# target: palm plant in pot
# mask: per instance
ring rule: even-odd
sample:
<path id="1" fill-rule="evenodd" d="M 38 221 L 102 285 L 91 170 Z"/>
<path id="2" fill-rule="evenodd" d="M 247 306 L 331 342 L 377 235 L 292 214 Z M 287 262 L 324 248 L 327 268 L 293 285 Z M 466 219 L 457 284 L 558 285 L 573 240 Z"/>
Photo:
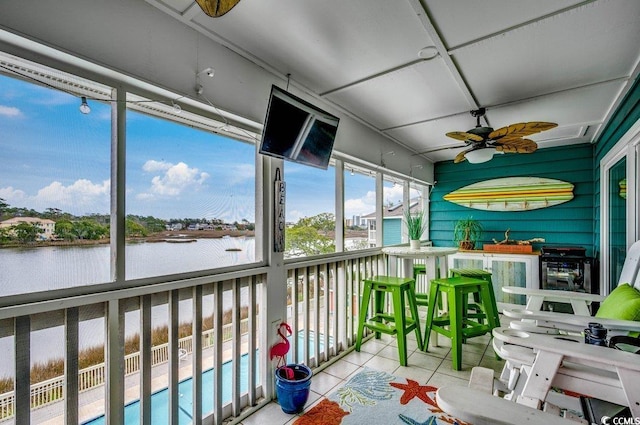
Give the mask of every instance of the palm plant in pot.
<path id="1" fill-rule="evenodd" d="M 421 212 L 417 214 L 412 214 L 410 210 L 407 210 L 404 215 L 404 220 L 407 227 L 407 232 L 409 237 L 410 243 L 410 247 L 413 249 L 420 249 L 420 240 L 423 234 L 427 227 L 427 222 L 424 215 Z"/>
<path id="2" fill-rule="evenodd" d="M 470 216 L 470 217 L 463 219 L 459 219 L 454 226 L 454 242 L 458 243 L 459 248 L 463 250 L 470 250 L 474 249 L 476 243 L 480 238 L 483 232 L 483 228 L 480 222 Z"/>

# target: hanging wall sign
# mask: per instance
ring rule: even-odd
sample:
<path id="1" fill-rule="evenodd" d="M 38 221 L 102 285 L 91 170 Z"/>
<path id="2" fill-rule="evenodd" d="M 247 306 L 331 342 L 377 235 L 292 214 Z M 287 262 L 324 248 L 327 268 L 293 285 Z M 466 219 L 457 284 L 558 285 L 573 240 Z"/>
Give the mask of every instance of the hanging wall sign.
<path id="1" fill-rule="evenodd" d="M 284 252 L 285 244 L 285 205 L 286 191 L 285 182 L 281 180 L 280 169 L 276 168 L 275 187 L 275 192 L 274 190 L 275 198 L 274 231 L 274 252 Z"/>

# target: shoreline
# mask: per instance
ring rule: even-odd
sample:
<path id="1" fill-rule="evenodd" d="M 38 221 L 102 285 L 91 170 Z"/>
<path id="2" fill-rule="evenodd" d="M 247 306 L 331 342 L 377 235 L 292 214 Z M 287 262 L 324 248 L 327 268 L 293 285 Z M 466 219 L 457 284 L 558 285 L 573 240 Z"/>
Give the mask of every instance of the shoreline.
<path id="1" fill-rule="evenodd" d="M 185 231 L 164 231 L 152 234 L 145 237 L 136 237 L 126 238 L 126 242 L 131 243 L 148 243 L 171 242 L 179 242 L 187 240 L 204 239 L 219 239 L 226 236 L 233 237 L 254 237 L 256 232 L 247 230 L 246 231 L 204 230 L 187 230 Z M 58 246 L 60 247 L 75 246 L 86 246 L 105 245 L 110 243 L 110 237 L 98 240 L 52 241 L 54 240 L 40 241 L 26 244 L 16 243 L 12 243 L 0 244 L 0 249 L 5 248 L 32 248 Z"/>

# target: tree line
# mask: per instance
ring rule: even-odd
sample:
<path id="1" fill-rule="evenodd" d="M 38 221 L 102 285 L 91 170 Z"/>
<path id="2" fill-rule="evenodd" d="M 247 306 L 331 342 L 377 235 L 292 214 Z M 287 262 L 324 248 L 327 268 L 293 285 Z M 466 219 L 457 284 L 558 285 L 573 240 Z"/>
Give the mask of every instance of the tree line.
<path id="1" fill-rule="evenodd" d="M 110 214 L 91 214 L 78 217 L 57 208 L 47 208 L 43 213 L 30 209 L 10 206 L 4 199 L 0 198 L 0 222 L 15 217 L 30 217 L 55 220 L 55 239 L 71 242 L 81 240 L 98 240 L 108 238 L 110 233 Z M 285 250 L 289 256 L 312 256 L 335 252 L 334 234 L 335 230 L 335 215 L 331 213 L 321 213 L 314 216 L 301 218 L 297 223 L 285 229 Z M 218 219 L 186 218 L 166 220 L 150 216 L 127 215 L 125 221 L 125 237 L 130 238 L 144 237 L 166 230 L 167 224 L 181 224 L 183 230 L 194 224 L 207 224 L 218 230 L 222 230 L 223 220 Z M 44 230 L 36 223 L 21 222 L 11 227 L 0 228 L 0 244 L 18 243 L 23 244 L 36 242 Z M 233 223 L 238 230 L 255 230 L 255 225 L 245 219 Z"/>
<path id="2" fill-rule="evenodd" d="M 0 198 L 0 222 L 15 217 L 31 217 L 51 220 L 55 222 L 54 236 L 56 240 L 70 241 L 87 240 L 98 240 L 108 238 L 110 233 L 110 214 L 90 214 L 82 216 L 76 216 L 56 208 L 48 208 L 43 212 L 21 207 L 13 207 L 7 203 L 5 199 Z M 125 221 L 125 236 L 129 238 L 144 237 L 166 230 L 167 223 L 180 224 L 184 230 L 191 224 L 208 224 L 220 230 L 225 223 L 221 219 L 185 218 L 166 220 L 151 216 L 127 215 Z M 23 244 L 36 242 L 44 230 L 38 223 L 21 222 L 9 227 L 0 227 L 0 244 L 7 244 L 16 243 Z M 245 219 L 232 223 L 240 230 L 254 230 L 255 226 Z"/>

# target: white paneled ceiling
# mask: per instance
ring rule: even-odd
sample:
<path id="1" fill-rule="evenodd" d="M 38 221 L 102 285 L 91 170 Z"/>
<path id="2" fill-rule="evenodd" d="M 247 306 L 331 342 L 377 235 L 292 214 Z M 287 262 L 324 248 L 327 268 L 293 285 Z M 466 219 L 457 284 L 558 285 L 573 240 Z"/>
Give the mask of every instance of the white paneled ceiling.
<path id="1" fill-rule="evenodd" d="M 465 147 L 463 143 L 445 136 L 446 132 L 470 130 L 477 123 L 468 111 L 486 106 L 486 123 L 495 128 L 518 122 L 547 121 L 558 123 L 558 127 L 531 137 L 541 148 L 571 144 L 593 142 L 638 73 L 640 56 L 640 1 L 636 0 L 392 0 L 241 0 L 227 15 L 213 19 L 203 13 L 193 0 L 146 0 L 151 4 L 282 78 L 289 74 L 293 84 L 386 135 L 392 140 L 433 161 L 452 159 Z"/>

